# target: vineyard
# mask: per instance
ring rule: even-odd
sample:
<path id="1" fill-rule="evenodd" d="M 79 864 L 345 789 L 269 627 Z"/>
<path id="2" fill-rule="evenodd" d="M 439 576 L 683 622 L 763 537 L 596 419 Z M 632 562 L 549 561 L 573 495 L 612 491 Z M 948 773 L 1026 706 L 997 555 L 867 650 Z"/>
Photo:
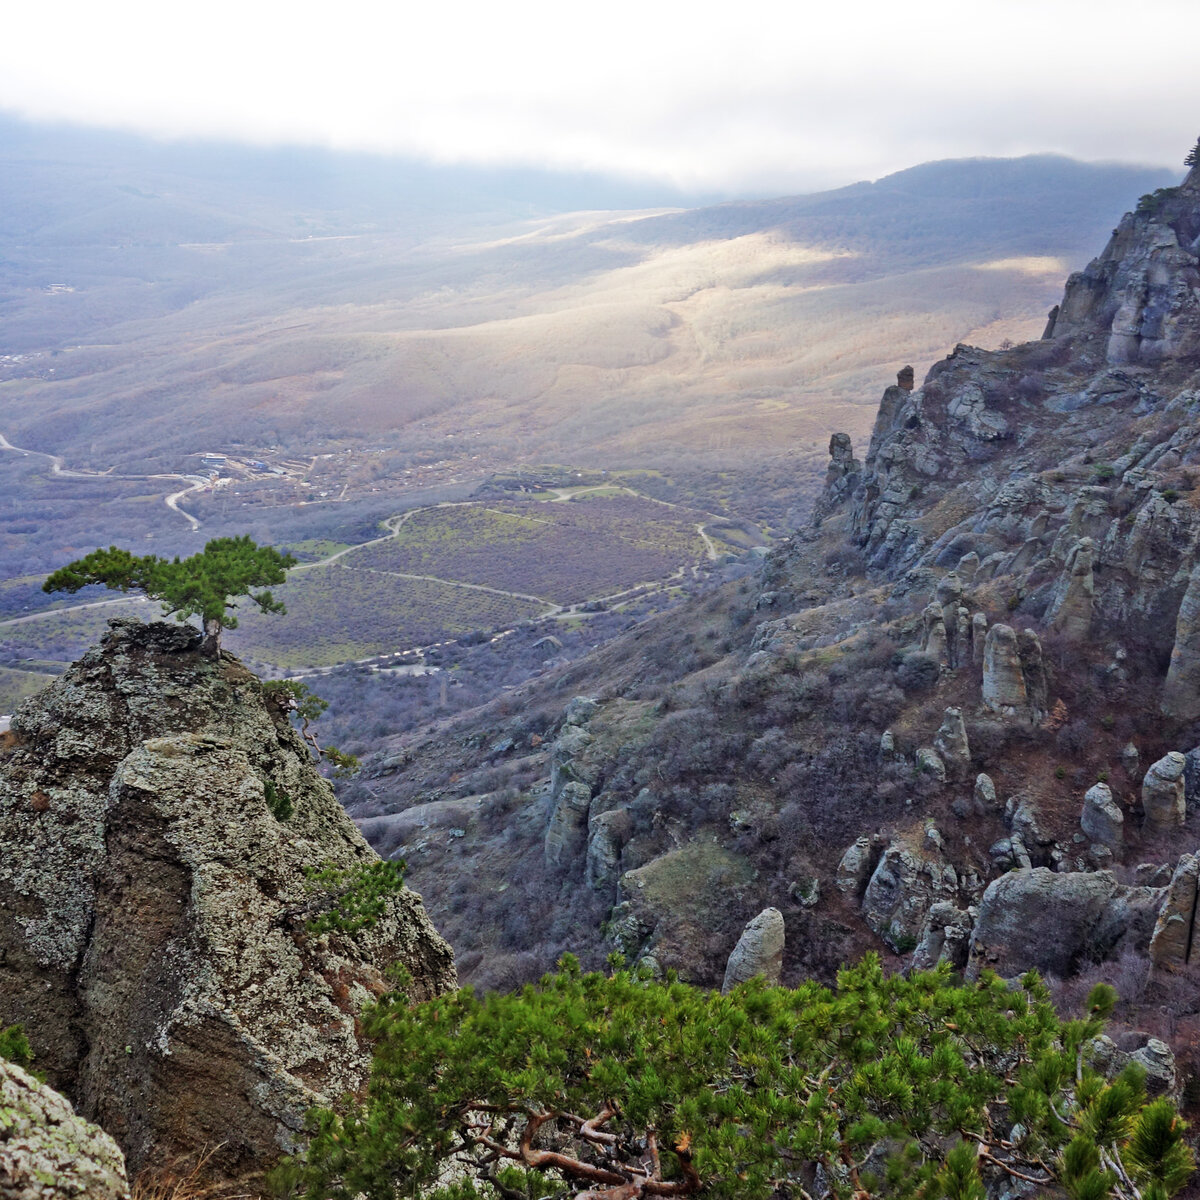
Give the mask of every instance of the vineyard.
<path id="1" fill-rule="evenodd" d="M 348 566 L 462 581 L 541 598 L 565 606 L 608 595 L 648 582 L 660 580 L 704 556 L 705 547 L 696 530 L 700 514 L 608 491 L 562 503 L 506 501 L 438 507 L 417 512 L 400 527 L 394 538 L 361 548 L 341 560 Z"/>

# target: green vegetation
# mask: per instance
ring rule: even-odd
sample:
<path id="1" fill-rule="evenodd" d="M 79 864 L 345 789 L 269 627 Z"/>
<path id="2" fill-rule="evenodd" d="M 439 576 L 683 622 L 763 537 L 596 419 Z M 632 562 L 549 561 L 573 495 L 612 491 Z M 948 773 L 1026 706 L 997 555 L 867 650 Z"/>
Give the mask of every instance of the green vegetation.
<path id="1" fill-rule="evenodd" d="M 0 1030 L 0 1057 L 9 1061 L 25 1070 L 30 1072 L 34 1059 L 33 1053 L 22 1026 L 17 1023 Z"/>
<path id="2" fill-rule="evenodd" d="M 356 756 L 344 752 L 333 746 L 321 747 L 315 733 L 310 728 L 311 723 L 318 719 L 329 707 L 328 702 L 314 693 L 299 679 L 265 681 L 262 686 L 264 697 L 282 712 L 299 719 L 301 737 L 312 749 L 318 760 L 324 759 L 333 766 L 335 775 L 340 778 L 351 776 L 359 770 L 361 764 Z"/>
<path id="3" fill-rule="evenodd" d="M 1098 463 L 1093 468 L 1093 478 L 1098 481 L 1107 481 L 1113 479 L 1116 474 L 1116 468 L 1110 463 Z"/>
<path id="4" fill-rule="evenodd" d="M 12 713 L 21 700 L 37 693 L 51 681 L 51 677 L 45 674 L 29 671 L 0 668 L 0 713 Z"/>
<path id="5" fill-rule="evenodd" d="M 1087 1044 L 1100 1033 L 1117 996 L 1106 984 L 1093 989 L 1084 1019 L 1061 1021 L 1034 972 L 1013 988 L 989 972 L 976 984 L 956 985 L 947 966 L 909 977 L 885 977 L 877 957 L 840 972 L 835 991 L 808 981 L 793 991 L 752 979 L 726 996 L 638 973 L 584 974 L 570 957 L 537 985 L 480 999 L 467 989 L 413 1006 L 395 992 L 369 1010 L 364 1023 L 377 1044 L 369 1095 L 343 1114 L 317 1109 L 307 1160 L 286 1165 L 275 1176 L 280 1192 L 309 1198 L 363 1195 L 373 1200 L 419 1195 L 443 1200 L 572 1194 L 613 1199 L 696 1194 L 740 1200 L 807 1195 L 813 1170 L 837 1200 L 882 1196 L 983 1200 L 985 1177 L 1059 1185 L 1075 1200 L 1164 1200 L 1185 1184 L 1194 1166 L 1183 1123 L 1167 1100 L 1148 1102 L 1137 1067 L 1108 1083 L 1087 1066 Z"/>
<path id="6" fill-rule="evenodd" d="M 1137 214 L 1153 217 L 1157 216 L 1168 202 L 1179 193 L 1179 187 L 1162 187 L 1143 195 L 1139 199 L 1136 209 Z"/>
<path id="7" fill-rule="evenodd" d="M 175 614 L 180 622 L 199 615 L 205 630 L 204 651 L 214 657 L 219 653 L 221 630 L 237 626 L 234 597 L 246 596 L 262 613 L 283 613 L 286 608 L 267 591 L 252 591 L 283 583 L 287 571 L 297 560 L 272 548 L 257 545 L 249 536 L 211 539 L 201 552 L 184 560 L 135 555 L 116 546 L 96 550 L 52 573 L 43 584 L 44 592 L 65 591 L 71 594 L 96 583 L 123 592 L 135 590 L 162 602 L 164 614 Z"/>
<path id="8" fill-rule="evenodd" d="M 264 782 L 264 796 L 269 810 L 276 819 L 282 823 L 290 820 L 294 813 L 294 807 L 291 799 L 287 791 L 269 779 Z"/>
<path id="9" fill-rule="evenodd" d="M 388 898 L 403 890 L 405 862 L 384 860 L 351 868 L 340 868 L 330 865 L 323 868 L 305 870 L 310 886 L 324 890 L 323 911 L 307 923 L 307 931 L 317 935 L 334 932 L 351 934 L 373 925 L 386 909 Z"/>

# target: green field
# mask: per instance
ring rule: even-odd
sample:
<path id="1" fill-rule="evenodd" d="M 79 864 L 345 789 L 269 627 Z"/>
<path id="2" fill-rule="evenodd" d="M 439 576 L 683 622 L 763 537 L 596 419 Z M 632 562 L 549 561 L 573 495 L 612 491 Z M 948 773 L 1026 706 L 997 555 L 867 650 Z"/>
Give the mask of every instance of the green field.
<path id="1" fill-rule="evenodd" d="M 47 685 L 54 677 L 46 674 L 4 668 L 0 668 L 0 714 L 11 714 L 22 699 L 39 691 Z"/>

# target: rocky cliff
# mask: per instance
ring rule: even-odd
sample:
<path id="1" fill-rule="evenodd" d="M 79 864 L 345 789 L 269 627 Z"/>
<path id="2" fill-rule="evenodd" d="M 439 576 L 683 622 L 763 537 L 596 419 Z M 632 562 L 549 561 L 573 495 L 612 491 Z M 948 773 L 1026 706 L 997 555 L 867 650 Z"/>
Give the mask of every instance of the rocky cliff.
<path id="1" fill-rule="evenodd" d="M 425 997 L 455 986 L 452 952 L 430 924 L 419 896 L 371 868 L 380 862 L 342 811 L 287 718 L 265 698 L 260 681 L 227 654 L 215 661 L 198 654 L 199 635 L 188 626 L 115 622 L 101 644 L 17 713 L 0 755 L 0 1015 L 24 1024 L 42 1071 L 119 1142 L 134 1171 L 153 1157 L 222 1146 L 220 1161 L 228 1169 L 265 1163 L 296 1144 L 308 1106 L 362 1086 L 370 1059 L 356 1019 L 363 1004 L 389 987 L 392 969 L 403 968 L 414 996 Z"/>
<path id="2" fill-rule="evenodd" d="M 556 898 L 545 911 L 572 916 L 575 948 L 600 957 L 606 949 L 718 986 L 746 925 L 767 909 L 780 914 L 783 980 L 823 974 L 872 947 L 898 967 L 949 959 L 959 968 L 1015 973 L 1035 965 L 1067 977 L 1097 962 L 1132 960 L 1141 987 L 1195 961 L 1196 874 L 1192 851 L 1200 836 L 1200 538 L 1200 174 L 1193 171 L 1179 187 L 1152 195 L 1120 221 L 1105 252 L 1070 281 L 1041 341 L 990 351 L 959 345 L 919 385 L 908 367 L 884 393 L 866 453 L 835 434 L 826 486 L 810 523 L 772 553 L 759 580 L 732 585 L 635 629 L 602 652 L 382 755 L 352 811 L 388 851 L 405 855 L 474 973 L 496 979 L 497 946 L 509 950 L 504 981 L 543 969 L 561 945 L 562 926 L 530 917 L 533 892 Z M 459 916 L 462 892 L 487 900 Z"/>

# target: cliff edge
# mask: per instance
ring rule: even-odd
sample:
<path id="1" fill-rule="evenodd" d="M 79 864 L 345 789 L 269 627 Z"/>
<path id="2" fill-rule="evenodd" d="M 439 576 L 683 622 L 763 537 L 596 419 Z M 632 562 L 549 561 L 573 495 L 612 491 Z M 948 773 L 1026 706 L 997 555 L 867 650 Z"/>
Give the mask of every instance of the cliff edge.
<path id="1" fill-rule="evenodd" d="M 341 809 L 285 715 L 269 702 L 258 679 L 227 654 L 215 661 L 199 654 L 200 634 L 187 626 L 113 621 L 110 632 L 54 685 L 21 706 L 0 754 L 0 1014 L 24 1024 L 41 1068 L 78 1108 L 117 1139 L 134 1171 L 153 1159 L 223 1144 L 219 1163 L 225 1170 L 258 1167 L 297 1145 L 307 1107 L 363 1086 L 371 1059 L 357 1022 L 362 1005 L 391 986 L 387 974 L 402 967 L 415 997 L 435 995 L 456 985 L 452 953 L 424 912 L 421 899 L 386 871 Z"/>

